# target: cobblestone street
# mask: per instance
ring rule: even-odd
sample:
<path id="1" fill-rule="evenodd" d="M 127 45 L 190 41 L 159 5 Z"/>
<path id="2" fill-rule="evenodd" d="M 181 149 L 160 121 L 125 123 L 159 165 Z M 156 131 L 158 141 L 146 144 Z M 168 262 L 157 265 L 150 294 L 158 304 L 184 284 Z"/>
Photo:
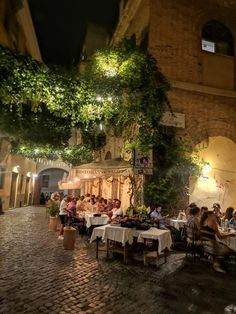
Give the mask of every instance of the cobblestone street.
<path id="1" fill-rule="evenodd" d="M 0 218 L 0 314 L 43 313 L 107 313 L 191 313 L 214 314 L 223 313 L 226 306 L 235 302 L 236 290 L 234 270 L 226 274 L 215 273 L 208 264 L 200 263 L 185 263 L 184 254 L 173 254 L 169 256 L 167 264 L 163 265 L 158 269 L 152 266 L 144 267 L 141 262 L 129 261 L 126 266 L 120 259 L 112 259 L 108 261 L 103 257 L 95 260 L 95 244 L 88 245 L 87 238 L 78 236 L 75 251 L 67 251 L 63 249 L 62 242 L 57 240 L 57 233 L 48 231 L 47 220 L 44 207 L 28 207 L 7 211 Z"/>

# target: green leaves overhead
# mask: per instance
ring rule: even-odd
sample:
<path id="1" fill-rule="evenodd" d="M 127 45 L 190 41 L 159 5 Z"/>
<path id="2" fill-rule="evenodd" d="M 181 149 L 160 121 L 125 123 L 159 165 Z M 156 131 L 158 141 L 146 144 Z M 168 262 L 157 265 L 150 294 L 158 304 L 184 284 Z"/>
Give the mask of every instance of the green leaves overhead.
<path id="1" fill-rule="evenodd" d="M 61 120 L 61 126 L 67 126 L 68 130 L 72 127 L 80 128 L 84 135 L 89 129 L 94 129 L 94 125 L 98 125 L 102 122 L 104 126 L 114 130 L 116 134 L 120 135 L 131 143 L 138 143 L 149 147 L 152 143 L 152 133 L 153 127 L 157 127 L 165 107 L 168 102 L 166 95 L 169 85 L 158 69 L 155 60 L 132 43 L 126 41 L 114 48 L 105 48 L 96 52 L 87 65 L 84 74 L 78 75 L 75 71 L 69 72 L 53 67 L 49 67 L 32 59 L 28 56 L 22 56 L 0 46 L 0 100 L 2 104 L 5 118 L 9 115 L 8 121 L 13 118 L 16 122 L 16 114 L 19 118 L 14 129 L 21 129 L 20 136 L 27 137 L 22 131 L 22 125 L 26 125 L 26 129 L 33 134 L 37 133 L 37 124 L 31 123 L 35 119 L 41 122 L 41 112 L 47 112 L 47 120 L 46 124 L 50 125 L 47 134 L 42 142 L 48 141 L 53 142 L 50 134 L 54 129 L 56 134 L 63 134 L 66 141 L 69 133 L 59 127 Z M 12 129 L 3 124 L 3 129 L 10 133 L 14 133 Z M 143 138 L 147 131 L 150 136 L 144 142 Z M 29 118 L 29 124 L 25 118 L 26 110 Z M 59 137 L 58 142 L 64 141 Z M 31 139 L 28 135 L 27 141 Z"/>
<path id="2" fill-rule="evenodd" d="M 36 160 L 40 158 L 52 160 L 56 160 L 60 159 L 64 162 L 70 165 L 75 166 L 83 163 L 92 161 L 93 157 L 93 154 L 91 149 L 85 145 L 70 145 L 66 147 L 61 147 L 56 149 L 49 145 L 45 146 L 41 146 L 37 145 L 12 141 L 11 146 L 11 153 L 18 154 L 30 159 Z"/>

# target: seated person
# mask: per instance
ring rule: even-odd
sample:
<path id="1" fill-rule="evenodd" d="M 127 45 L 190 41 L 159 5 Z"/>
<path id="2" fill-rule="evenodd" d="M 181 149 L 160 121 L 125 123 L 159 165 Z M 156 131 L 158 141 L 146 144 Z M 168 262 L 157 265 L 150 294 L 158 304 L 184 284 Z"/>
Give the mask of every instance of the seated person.
<path id="1" fill-rule="evenodd" d="M 84 207 L 83 202 L 85 197 L 83 196 L 81 196 L 77 202 L 76 205 L 76 209 L 79 211 L 84 211 Z"/>
<path id="2" fill-rule="evenodd" d="M 200 219 L 199 221 L 200 215 L 200 208 L 196 206 L 191 208 L 190 207 L 189 215 L 190 215 L 187 221 L 186 227 L 187 235 L 187 242 L 194 245 L 198 245 L 197 246 L 202 244 L 200 234 Z"/>
<path id="3" fill-rule="evenodd" d="M 226 221 L 230 221 L 233 217 L 234 208 L 232 207 L 228 207 L 226 210 L 225 214 L 224 214 L 223 219 L 224 223 Z"/>
<path id="4" fill-rule="evenodd" d="M 187 221 L 190 215 L 190 213 L 189 213 L 191 208 L 198 206 L 195 204 L 197 203 L 192 202 L 194 203 L 191 203 L 186 207 L 184 211 L 186 219 Z"/>
<path id="5" fill-rule="evenodd" d="M 201 218 L 203 214 L 208 211 L 208 207 L 204 206 L 202 206 L 200 212 L 200 214 Z"/>
<path id="6" fill-rule="evenodd" d="M 162 209 L 162 206 L 160 204 L 156 204 L 153 211 L 150 216 L 151 216 L 151 218 L 155 224 L 156 224 L 158 228 L 165 228 L 165 221 L 168 216 L 168 215 L 164 216 L 163 217 L 161 213 Z"/>
<path id="7" fill-rule="evenodd" d="M 233 214 L 233 216 L 229 221 L 229 226 L 232 226 L 235 230 L 236 228 L 236 210 Z"/>
<path id="8" fill-rule="evenodd" d="M 119 216 L 123 216 L 123 211 L 120 207 L 121 205 L 121 201 L 117 199 L 116 199 L 114 203 L 113 209 L 110 211 L 109 216 L 111 216 L 111 219 L 113 219 Z"/>
<path id="9" fill-rule="evenodd" d="M 214 203 L 212 209 L 213 207 L 213 212 L 217 218 L 217 222 L 220 226 L 221 224 L 221 219 L 223 216 L 223 214 L 221 212 L 221 207 L 219 203 Z"/>
<path id="10" fill-rule="evenodd" d="M 219 262 L 219 258 L 224 257 L 232 253 L 232 251 L 228 246 L 224 244 L 219 242 L 217 239 L 224 239 L 228 237 L 234 236 L 236 235 L 232 234 L 224 233 L 220 232 L 218 222 L 217 216 L 213 211 L 209 211 L 205 213 L 204 213 L 202 217 L 200 223 L 201 231 L 201 238 L 203 245 L 205 251 L 210 253 L 214 255 L 215 259 L 213 265 L 214 269 L 219 272 L 224 272 L 224 271 L 221 267 Z"/>

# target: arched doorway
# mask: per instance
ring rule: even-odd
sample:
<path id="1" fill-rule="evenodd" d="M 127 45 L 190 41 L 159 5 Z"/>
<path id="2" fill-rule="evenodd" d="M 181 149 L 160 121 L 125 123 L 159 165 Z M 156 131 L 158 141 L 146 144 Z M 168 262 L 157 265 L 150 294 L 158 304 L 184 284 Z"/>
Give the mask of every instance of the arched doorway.
<path id="1" fill-rule="evenodd" d="M 210 210 L 214 202 L 220 203 L 223 211 L 229 206 L 236 206 L 236 144 L 231 140 L 225 137 L 219 136 L 214 137 L 209 137 L 208 141 L 203 141 L 197 145 L 198 153 L 201 158 L 210 166 L 206 168 L 207 171 L 203 172 L 201 177 L 197 178 L 190 178 L 189 192 L 190 194 L 190 202 L 196 202 L 198 206 L 206 205 Z"/>
<path id="2" fill-rule="evenodd" d="M 68 175 L 68 171 L 58 168 L 47 168 L 49 169 L 45 169 L 38 173 L 37 184 L 37 188 L 35 194 L 35 203 L 40 203 L 40 195 L 43 194 L 45 196 L 56 191 L 63 192 L 65 191 L 60 191 L 58 187 L 58 182 L 62 179 L 65 174 Z"/>

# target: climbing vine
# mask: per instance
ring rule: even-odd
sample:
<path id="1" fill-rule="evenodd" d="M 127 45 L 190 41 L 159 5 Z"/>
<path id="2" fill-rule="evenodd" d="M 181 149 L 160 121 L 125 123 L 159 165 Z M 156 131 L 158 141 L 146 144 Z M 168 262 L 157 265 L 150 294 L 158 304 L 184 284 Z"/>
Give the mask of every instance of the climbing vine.
<path id="1" fill-rule="evenodd" d="M 155 165 L 154 176 L 150 178 L 145 191 L 146 200 L 157 198 L 167 204 L 175 201 L 180 193 L 176 186 L 183 186 L 189 174 L 195 172 L 197 168 L 186 147 L 177 141 L 172 128 L 166 129 L 160 125 L 163 112 L 169 105 L 167 93 L 170 89 L 170 85 L 160 71 L 154 58 L 148 53 L 143 51 L 132 41 L 125 40 L 116 47 L 107 47 L 96 52 L 87 64 L 84 72 L 80 74 L 75 71 L 68 72 L 57 67 L 50 67 L 34 60 L 28 56 L 23 56 L 0 46 L 0 120 L 1 130 L 14 138 L 12 145 L 12 151 L 30 158 L 36 159 L 40 157 L 51 159 L 61 159 L 70 164 L 77 165 L 83 162 L 92 160 L 93 150 L 99 150 L 105 145 L 107 132 L 112 130 L 114 135 L 122 137 L 130 150 L 137 149 L 144 152 L 153 148 Z M 67 146 L 72 127 L 80 130 L 82 141 L 80 145 Z"/>

